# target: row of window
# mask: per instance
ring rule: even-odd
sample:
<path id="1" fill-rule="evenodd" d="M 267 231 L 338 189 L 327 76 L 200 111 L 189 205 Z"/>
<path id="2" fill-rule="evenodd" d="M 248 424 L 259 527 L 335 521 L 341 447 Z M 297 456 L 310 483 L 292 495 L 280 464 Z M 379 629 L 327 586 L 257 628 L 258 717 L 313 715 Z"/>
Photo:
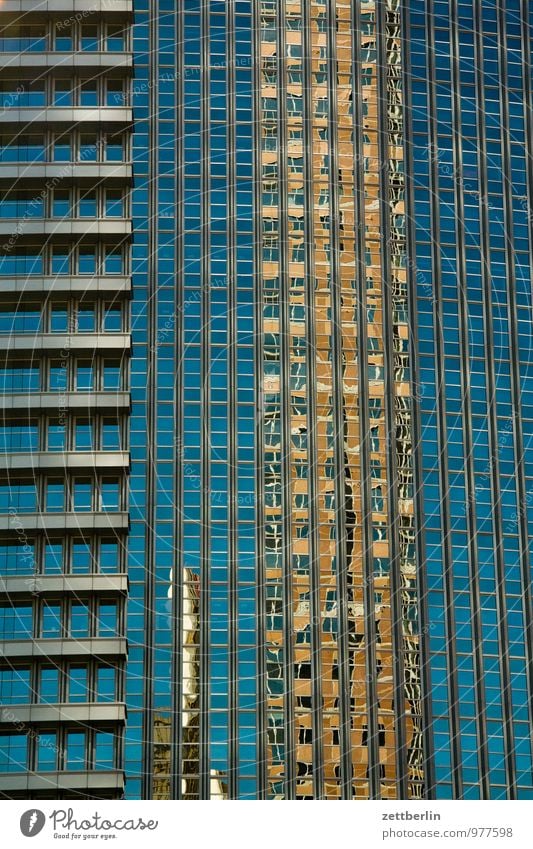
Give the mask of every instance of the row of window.
<path id="1" fill-rule="evenodd" d="M 119 303 L 98 303 L 70 301 L 66 303 L 25 304 L 23 309 L 14 310 L 0 307 L 0 334 L 25 333 L 70 333 L 121 332 L 125 329 L 127 310 Z"/>
<path id="2" fill-rule="evenodd" d="M 31 770 L 41 772 L 61 770 L 81 771 L 90 770 L 107 770 L 115 768 L 117 739 L 113 733 L 101 731 L 80 730 L 51 731 L 42 731 L 33 737 L 26 733 L 2 735 L 0 749 L 0 773 L 26 773 Z M 31 751 L 35 746 L 35 755 L 31 756 Z"/>
<path id="3" fill-rule="evenodd" d="M 0 135 L 0 162 L 14 163 L 51 162 L 125 162 L 129 156 L 129 137 L 122 133 L 88 132 L 67 132 L 67 133 Z"/>
<path id="4" fill-rule="evenodd" d="M 38 364 L 30 367 L 23 364 L 10 368 L 0 368 L 0 392 L 29 392 L 50 391 L 55 392 L 76 391 L 120 391 L 126 389 L 125 378 L 125 366 L 116 360 L 109 360 L 96 356 L 92 360 L 78 359 L 70 356 L 67 349 L 62 360 L 47 360 L 43 358 Z"/>
<path id="5" fill-rule="evenodd" d="M 69 275 L 73 274 L 90 275 L 98 274 L 113 275 L 125 275 L 129 266 L 129 247 L 125 245 L 107 245 L 103 244 L 91 245 L 57 245 L 22 248 L 17 246 L 8 253 L 0 254 L 0 276 L 37 275 Z"/>
<path id="6" fill-rule="evenodd" d="M 41 421 L 33 420 L 27 423 L 0 424 L 0 453 L 14 451 L 67 451 L 124 450 L 125 440 L 121 423 L 115 418 L 99 418 L 94 419 L 78 418 L 62 421 L 56 417 Z"/>
<path id="7" fill-rule="evenodd" d="M 24 25 L 10 23 L 0 28 L 0 52 L 18 52 L 16 53 L 55 51 L 64 52 L 86 51 L 91 52 L 99 51 L 122 52 L 128 50 L 129 36 L 129 28 L 121 24 L 100 22 L 95 24 L 89 23 L 71 23 L 60 20 Z"/>
<path id="8" fill-rule="evenodd" d="M 127 509 L 125 488 L 122 480 L 115 477 L 92 477 L 44 478 L 40 481 L 13 483 L 9 485 L 0 483 L 0 514 L 33 513 L 37 512 L 52 513 L 72 512 L 76 513 L 89 512 L 115 512 Z"/>
<path id="9" fill-rule="evenodd" d="M 118 637 L 121 630 L 117 601 L 98 599 L 91 599 L 84 603 L 77 597 L 76 601 L 67 600 L 59 601 L 48 600 L 44 601 L 37 600 L 32 604 L 15 604 L 7 606 L 0 606 L 0 640 L 18 640 L 32 637 L 55 639 L 65 638 L 76 639 L 87 639 L 93 637 Z"/>
<path id="10" fill-rule="evenodd" d="M 130 105 L 129 83 L 121 78 L 104 76 L 87 78 L 69 77 L 51 77 L 34 80 L 0 80 L 0 103 L 4 109 L 17 108 L 60 107 L 122 107 Z"/>
<path id="11" fill-rule="evenodd" d="M 48 217 L 61 219 L 106 217 L 113 218 L 123 218 L 128 216 L 127 205 L 128 195 L 123 189 L 98 187 L 87 189 L 55 189 L 49 192 L 15 191 L 0 194 L 0 218 L 19 218 L 30 219 Z"/>
<path id="12" fill-rule="evenodd" d="M 93 661 L 89 663 L 65 663 L 63 667 L 43 665 L 37 668 L 25 667 L 13 667 L 0 669 L 0 701 L 1 705 L 24 704 L 50 704 L 64 702 L 76 703 L 83 702 L 117 702 L 117 683 L 118 675 L 116 669 Z"/>
<path id="13" fill-rule="evenodd" d="M 44 541 L 41 537 L 35 540 L 29 538 L 22 543 L 0 545 L 0 576 L 29 575 L 28 591 L 32 592 L 38 590 L 38 574 L 53 575 L 64 574 L 85 575 L 93 573 L 110 574 L 124 571 L 124 561 L 125 550 L 116 539 L 102 538 L 93 538 L 69 537 L 63 540 Z"/>

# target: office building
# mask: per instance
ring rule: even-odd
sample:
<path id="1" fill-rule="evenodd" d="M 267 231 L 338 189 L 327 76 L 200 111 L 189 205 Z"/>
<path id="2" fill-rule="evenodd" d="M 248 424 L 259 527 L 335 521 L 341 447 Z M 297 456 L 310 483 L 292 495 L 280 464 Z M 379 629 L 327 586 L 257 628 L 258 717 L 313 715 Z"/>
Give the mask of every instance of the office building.
<path id="1" fill-rule="evenodd" d="M 87 0 L 3 1 L 0 10 L 2 109 L 0 116 L 0 306 L 3 396 L 0 569 L 2 616 L 0 791 L 5 798 L 316 799 L 532 798 L 531 744 L 532 644 L 528 521 L 531 411 L 528 358 L 531 329 L 531 13 L 523 0 L 182 0 Z"/>

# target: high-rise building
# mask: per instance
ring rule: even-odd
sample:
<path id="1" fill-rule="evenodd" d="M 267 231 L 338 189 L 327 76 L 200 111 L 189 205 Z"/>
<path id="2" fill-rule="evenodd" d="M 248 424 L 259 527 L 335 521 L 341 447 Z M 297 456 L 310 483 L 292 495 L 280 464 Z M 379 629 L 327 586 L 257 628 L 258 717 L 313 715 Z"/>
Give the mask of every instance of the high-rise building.
<path id="1" fill-rule="evenodd" d="M 0 794 L 5 798 L 310 799 L 533 798 L 531 730 L 533 651 L 529 533 L 533 407 L 529 373 L 533 179 L 530 11 L 526 0 L 91 0 L 4 0 L 0 5 L 0 337 L 3 404 L 0 468 Z"/>
<path id="2" fill-rule="evenodd" d="M 6 798 L 122 797 L 123 791 L 124 680 L 127 651 L 124 629 L 127 590 L 128 471 L 129 361 L 131 342 L 129 322 L 131 217 L 129 196 L 132 174 L 130 153 L 131 1 L 66 3 L 8 0 L 0 6 L 0 70 L 2 101 L 0 116 L 0 335 L 2 404 L 0 482 L 1 659 L 0 666 L 2 757 L 0 792 Z"/>

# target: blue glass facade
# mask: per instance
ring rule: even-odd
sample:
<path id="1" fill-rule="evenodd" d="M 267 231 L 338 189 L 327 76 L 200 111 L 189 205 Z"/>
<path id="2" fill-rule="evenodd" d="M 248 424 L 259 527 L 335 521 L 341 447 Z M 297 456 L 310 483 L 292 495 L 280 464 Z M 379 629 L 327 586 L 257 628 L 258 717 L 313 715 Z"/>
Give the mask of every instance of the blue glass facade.
<path id="1" fill-rule="evenodd" d="M 188 2 L 178 11 L 175 3 L 135 4 L 134 158 L 133 335 L 136 354 L 132 369 L 132 443 L 129 638 L 130 642 L 129 713 L 126 763 L 129 797 L 196 796 L 211 786 L 212 795 L 256 797 L 256 680 L 255 435 L 253 209 L 252 3 L 248 2 Z M 187 616 L 191 597 L 199 598 L 197 615 Z"/>
<path id="2" fill-rule="evenodd" d="M 409 1 L 406 5 L 410 58 L 410 154 L 412 170 L 411 206 L 413 282 L 417 313 L 420 427 L 419 460 L 421 555 L 427 585 L 429 678 L 432 707 L 430 729 L 434 758 L 434 791 L 437 798 L 532 798 L 531 721 L 531 585 L 532 489 L 531 276 L 531 9 L 517 0 L 496 3 L 489 0 Z"/>
<path id="3" fill-rule="evenodd" d="M 532 799 L 533 686 L 531 543 L 533 536 L 533 388 L 529 366 L 532 331 L 533 114 L 531 60 L 533 14 L 527 0 L 108 0 L 78 0 L 69 13 L 55 0 L 39 11 L 31 0 L 3 0 L 0 17 L 0 507 L 0 798 L 251 799 Z M 20 57 L 20 78 L 7 68 Z"/>

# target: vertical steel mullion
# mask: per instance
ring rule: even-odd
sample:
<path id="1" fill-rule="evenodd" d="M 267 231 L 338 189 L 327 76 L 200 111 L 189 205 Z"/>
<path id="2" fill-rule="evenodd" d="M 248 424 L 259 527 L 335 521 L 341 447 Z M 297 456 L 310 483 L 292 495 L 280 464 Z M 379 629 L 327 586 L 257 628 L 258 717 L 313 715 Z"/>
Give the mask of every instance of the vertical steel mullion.
<path id="1" fill-rule="evenodd" d="M 305 265 L 306 299 L 305 312 L 306 320 L 307 400 L 309 527 L 311 642 L 313 749 L 313 783 L 315 799 L 324 799 L 323 709 L 321 658 L 321 630 L 322 624 L 320 590 L 320 555 L 318 485 L 317 407 L 316 394 L 317 377 L 316 360 L 317 355 L 315 310 L 314 213 L 312 117 L 313 100 L 312 96 L 311 39 L 310 6 L 304 0 L 302 4 L 303 106 L 304 166 Z"/>
<path id="2" fill-rule="evenodd" d="M 387 17 L 386 0 L 377 0 L 376 7 L 378 97 L 379 169 L 381 232 L 382 292 L 383 312 L 385 421 L 387 437 L 387 503 L 390 559 L 390 579 L 394 681 L 393 685 L 396 741 L 396 774 L 398 799 L 407 798 L 407 749 L 406 744 L 404 679 L 401 584 L 401 566 L 399 546 L 398 473 L 397 455 L 394 365 L 395 359 L 393 317 L 393 301 L 390 285 L 392 280 L 390 207 L 388 177 L 390 165 L 389 158 L 388 117 L 389 109 L 388 96 Z"/>
<path id="3" fill-rule="evenodd" d="M 201 388 L 202 422 L 201 453 L 201 540 L 200 563 L 200 682 L 199 779 L 199 796 L 203 801 L 210 798 L 210 660 L 210 562 L 211 514 L 210 505 L 211 485 L 210 434 L 211 428 L 210 385 L 210 229 L 210 105 L 209 0 L 202 0 L 201 11 L 201 176 L 201 288 L 202 320 L 201 359 Z"/>
<path id="4" fill-rule="evenodd" d="M 533 207 L 533 104 L 531 55 L 529 50 L 531 27 L 529 17 L 531 13 L 531 4 L 526 0 L 521 0 L 521 24 L 523 59 L 523 70 L 526 154 L 528 199 L 527 204 L 529 224 L 529 260 L 533 265 L 533 218 L 531 214 Z M 528 547 L 528 530 L 526 522 L 521 522 L 519 526 L 520 546 L 520 558 L 522 581 L 521 591 L 523 603 L 523 613 L 525 629 L 526 671 L 529 697 L 528 705 L 532 744 L 533 746 L 533 618 L 531 614 L 533 603 Z M 527 491 L 524 476 L 523 461 L 519 466 L 521 491 L 520 498 L 527 498 Z M 523 445 L 522 425 L 520 421 L 519 427 L 520 441 L 519 445 Z"/>
<path id="5" fill-rule="evenodd" d="M 295 736 L 295 706 L 294 683 L 292 548 L 291 431 L 290 352 L 291 348 L 290 329 L 290 305 L 288 263 L 287 122 L 286 101 L 286 48 L 285 27 L 286 15 L 285 0 L 278 0 L 277 42 L 278 64 L 278 166 L 279 192 L 279 256 L 280 312 L 281 447 L 283 552 L 283 660 L 285 689 L 284 700 L 285 772 L 285 797 L 289 800 L 296 799 Z"/>
<path id="6" fill-rule="evenodd" d="M 418 313 L 417 306 L 416 243 L 415 211 L 413 179 L 406 181 L 405 190 L 407 233 L 407 269 L 410 339 L 410 363 L 412 378 L 412 426 L 413 448 L 413 485 L 415 505 L 415 533 L 417 564 L 417 578 L 420 626 L 420 669 L 422 693 L 422 713 L 424 748 L 424 796 L 428 799 L 435 798 L 434 756 L 432 735 L 430 731 L 433 715 L 432 710 L 429 659 L 429 641 L 428 636 L 430 627 L 427 596 L 426 549 L 422 528 L 424 524 L 424 506 L 422 494 L 423 477 L 422 470 L 423 456 L 421 446 L 422 433 L 420 407 L 417 388 L 420 384 L 418 378 Z M 410 13 L 408 0 L 401 0 L 404 110 L 404 142 L 405 174 L 414 175 L 412 129 L 412 106 L 410 90 L 411 73 L 410 58 Z"/>
<path id="7" fill-rule="evenodd" d="M 528 549 L 523 546 L 528 534 L 527 513 L 527 488 L 525 479 L 523 434 L 521 408 L 520 351 L 518 341 L 518 327 L 516 305 L 516 271 L 513 246 L 513 218 L 509 104 L 507 85 L 507 74 L 506 1 L 501 0 L 497 9 L 499 58 L 499 95 L 501 107 L 501 138 L 505 237 L 506 247 L 506 259 L 511 382 L 514 415 L 515 457 L 518 503 L 517 520 L 519 524 L 520 552 L 522 559 Z M 506 618 L 505 562 L 502 555 L 497 585 L 498 601 L 497 606 L 500 646 L 505 755 L 509 799 L 516 799 L 517 793 L 514 754 L 513 706 L 511 701 L 509 645 Z M 499 549 L 497 555 L 504 554 Z"/>
<path id="8" fill-rule="evenodd" d="M 462 798 L 462 784 L 460 730 L 458 711 L 456 631 L 453 584 L 453 557 L 451 541 L 451 532 L 449 486 L 444 356 L 445 346 L 443 327 L 441 258 L 439 241 L 440 231 L 439 181 L 436 84 L 435 65 L 435 38 L 431 8 L 427 7 L 426 16 L 429 115 L 428 119 L 430 138 L 430 169 L 431 227 L 435 237 L 432 241 L 432 266 L 434 285 L 433 315 L 435 339 L 435 363 L 437 407 L 439 456 L 439 485 L 441 496 L 442 539 L 443 547 L 443 573 L 446 640 L 445 644 L 448 672 L 449 720 L 451 747 L 451 780 L 454 798 Z"/>
<path id="9" fill-rule="evenodd" d="M 257 798 L 265 801 L 267 797 L 267 774 L 266 661 L 266 618 L 265 603 L 266 595 L 265 546 L 265 522 L 264 499 L 265 487 L 264 462 L 264 335 L 262 255 L 261 235 L 262 213 L 261 176 L 262 163 L 261 78 L 260 0 L 253 2 L 252 19 L 254 58 L 252 71 L 254 108 L 252 145 L 254 161 L 254 219 L 253 250 L 255 271 L 254 288 L 255 305 L 254 314 L 254 352 L 256 403 L 256 475 L 255 479 L 256 493 L 256 557 L 257 571 L 256 575 L 257 589 L 256 594 L 257 616 L 257 726 Z"/>
<path id="10" fill-rule="evenodd" d="M 184 243 L 183 172 L 177 169 L 175 187 L 176 255 L 175 318 L 175 341 L 174 352 L 176 375 L 174 398 L 175 437 L 174 460 L 174 548 L 172 580 L 172 674 L 171 685 L 172 715 L 171 799 L 182 799 L 183 747 L 183 706 L 184 688 L 183 683 L 184 601 L 183 524 L 182 502 L 184 477 L 183 406 L 183 358 L 184 354 L 183 325 L 183 269 Z M 177 73 L 176 78 L 176 104 L 175 113 L 177 163 L 184 161 L 183 81 L 184 77 L 183 10 L 175 10 L 175 17 Z"/>
<path id="11" fill-rule="evenodd" d="M 485 112 L 484 81 L 482 73 L 478 70 L 476 77 L 478 164 L 480 179 L 480 192 L 479 199 L 481 246 L 481 270 L 483 290 L 483 313 L 485 332 L 485 365 L 487 376 L 487 392 L 490 468 L 495 502 L 499 500 L 499 470 L 495 372 L 494 367 L 494 348 L 490 256 L 490 226 L 487 202 L 487 147 L 484 116 Z M 473 629 L 475 637 L 474 648 L 474 668 L 476 675 L 476 708 L 478 716 L 477 725 L 479 752 L 481 798 L 490 799 L 490 777 L 488 771 L 488 741 L 483 656 L 480 588 L 477 568 L 471 568 Z M 482 0 L 474 0 L 474 44 L 475 68 L 483 68 Z M 499 540 L 495 552 L 503 545 L 501 511 L 499 504 L 497 516 Z M 471 486 L 468 504 L 472 505 L 475 489 L 475 478 Z M 458 93 L 457 109 L 461 99 Z M 470 403 L 467 416 L 471 415 Z M 465 344 L 468 351 L 468 344 L 465 338 Z M 467 334 L 467 325 L 463 332 Z M 469 445 L 469 455 L 472 449 Z"/>
<path id="12" fill-rule="evenodd" d="M 379 799 L 379 771 L 376 767 L 379 759 L 379 730 L 377 712 L 377 691 L 375 679 L 376 661 L 376 626 L 374 612 L 373 532 L 371 501 L 369 395 L 368 360 L 368 332 L 366 280 L 365 174 L 364 170 L 361 59 L 361 43 L 362 35 L 359 0 L 354 0 L 352 8 L 352 19 L 354 36 L 352 50 L 354 81 L 353 109 L 354 113 L 354 152 L 356 183 L 356 204 L 355 217 L 357 229 L 357 276 L 358 280 L 357 347 L 359 402 L 358 408 L 360 441 L 360 455 L 362 548 L 365 618 L 368 754 L 369 798 Z M 336 476 L 343 481 L 344 469 L 336 469 Z M 342 381 L 342 372 L 337 379 Z M 351 705 L 349 720 L 351 726 Z M 352 674 L 356 674 L 354 665 Z"/>
<path id="13" fill-rule="evenodd" d="M 236 217 L 236 176 L 235 33 L 235 0 L 226 0 L 226 18 L 228 58 L 227 63 L 227 223 L 228 266 L 227 271 L 228 293 L 228 380 L 228 461 L 229 465 L 228 506 L 228 532 L 229 618 L 228 629 L 229 633 L 228 648 L 229 652 L 228 781 L 228 799 L 238 798 L 238 635 L 238 547 L 237 500 L 238 496 L 237 475 L 237 320 Z"/>
<path id="14" fill-rule="evenodd" d="M 149 77 L 150 83 L 149 154 L 148 219 L 148 313 L 146 418 L 147 426 L 146 499 L 146 542 L 145 637 L 145 655 L 144 674 L 149 683 L 144 692 L 143 732 L 144 744 L 144 770 L 142 778 L 143 799 L 151 799 L 153 794 L 152 782 L 154 763 L 154 706 L 152 682 L 155 674 L 154 656 L 155 602 L 157 519 L 156 459 L 157 449 L 157 276 L 158 217 L 157 212 L 158 178 L 158 132 L 159 128 L 158 105 L 158 3 L 154 2 L 149 19 L 150 65 Z"/>

